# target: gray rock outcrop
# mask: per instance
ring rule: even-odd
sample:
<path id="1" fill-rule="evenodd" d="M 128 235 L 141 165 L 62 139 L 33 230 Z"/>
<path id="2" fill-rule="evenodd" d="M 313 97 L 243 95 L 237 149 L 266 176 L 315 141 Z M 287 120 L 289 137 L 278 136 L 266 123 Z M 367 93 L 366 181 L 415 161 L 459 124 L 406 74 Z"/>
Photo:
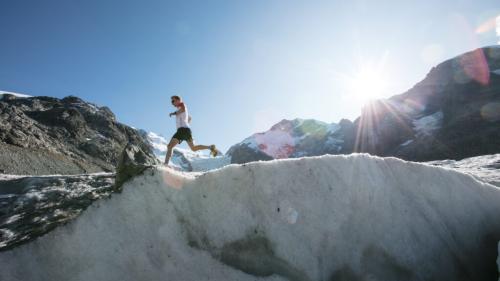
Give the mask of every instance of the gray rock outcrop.
<path id="1" fill-rule="evenodd" d="M 116 179 L 115 184 L 117 188 L 121 187 L 127 180 L 144 172 L 148 168 L 159 164 L 158 160 L 152 153 L 143 150 L 139 147 L 132 144 L 128 144 L 125 148 L 120 156 L 117 168 Z"/>
<path id="2" fill-rule="evenodd" d="M 96 106 L 77 97 L 71 96 L 61 99 L 49 97 L 39 97 L 19 98 L 12 95 L 5 94 L 0 101 L 0 173 L 37 175 L 50 174 L 77 174 L 97 172 L 114 172 L 120 154 L 127 143 L 131 143 L 146 151 L 150 151 L 151 147 L 135 129 L 118 122 L 109 108 Z"/>

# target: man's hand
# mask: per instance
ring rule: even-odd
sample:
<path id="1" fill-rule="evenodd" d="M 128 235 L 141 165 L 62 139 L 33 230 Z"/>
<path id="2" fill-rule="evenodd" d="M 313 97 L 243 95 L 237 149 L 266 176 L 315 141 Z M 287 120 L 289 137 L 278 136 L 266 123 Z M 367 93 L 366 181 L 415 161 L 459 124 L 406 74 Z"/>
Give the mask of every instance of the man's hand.
<path id="1" fill-rule="evenodd" d="M 170 113 L 169 116 L 170 117 L 174 116 L 178 113 L 176 112 L 172 112 L 174 113 Z"/>

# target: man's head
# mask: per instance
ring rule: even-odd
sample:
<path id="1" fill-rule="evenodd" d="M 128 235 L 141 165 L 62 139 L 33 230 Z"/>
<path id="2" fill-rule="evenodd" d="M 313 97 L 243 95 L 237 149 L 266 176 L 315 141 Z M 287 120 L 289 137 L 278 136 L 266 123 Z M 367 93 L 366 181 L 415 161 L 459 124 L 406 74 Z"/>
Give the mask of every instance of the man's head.
<path id="1" fill-rule="evenodd" d="M 177 107 L 182 101 L 181 97 L 180 97 L 176 95 L 172 96 L 171 97 L 171 102 L 173 106 Z"/>

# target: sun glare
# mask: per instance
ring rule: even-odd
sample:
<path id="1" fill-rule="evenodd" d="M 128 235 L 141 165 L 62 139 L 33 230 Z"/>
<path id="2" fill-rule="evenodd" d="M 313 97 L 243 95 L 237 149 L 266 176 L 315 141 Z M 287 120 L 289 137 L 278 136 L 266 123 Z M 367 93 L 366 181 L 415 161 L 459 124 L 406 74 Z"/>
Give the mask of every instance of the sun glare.
<path id="1" fill-rule="evenodd" d="M 351 74 L 344 77 L 343 81 L 345 93 L 349 99 L 359 103 L 364 103 L 383 97 L 387 89 L 387 78 L 384 73 L 383 69 L 368 64 L 360 67 Z"/>
<path id="2" fill-rule="evenodd" d="M 355 98 L 365 101 L 376 99 L 381 97 L 386 87 L 386 83 L 385 79 L 381 73 L 372 68 L 364 68 L 359 71 L 359 73 L 355 74 L 351 82 L 350 89 L 351 94 L 355 96 Z"/>

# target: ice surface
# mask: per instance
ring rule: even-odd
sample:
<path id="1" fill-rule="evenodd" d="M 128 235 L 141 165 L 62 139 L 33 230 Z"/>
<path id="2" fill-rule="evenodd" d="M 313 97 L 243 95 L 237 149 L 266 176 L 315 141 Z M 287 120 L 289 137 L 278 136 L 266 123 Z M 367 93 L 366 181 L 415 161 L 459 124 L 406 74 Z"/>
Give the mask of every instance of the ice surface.
<path id="1" fill-rule="evenodd" d="M 0 254 L 0 280 L 121 280 L 412 280 L 460 280 L 465 271 L 470 280 L 489 280 L 496 275 L 497 242 L 500 238 L 500 190 L 494 186 L 482 183 L 467 175 L 433 166 L 407 162 L 392 158 L 380 158 L 363 155 L 327 156 L 233 165 L 212 172 L 197 174 L 177 172 L 164 168 L 153 169 L 125 184 L 123 192 L 94 204 L 75 220 L 30 243 Z"/>

